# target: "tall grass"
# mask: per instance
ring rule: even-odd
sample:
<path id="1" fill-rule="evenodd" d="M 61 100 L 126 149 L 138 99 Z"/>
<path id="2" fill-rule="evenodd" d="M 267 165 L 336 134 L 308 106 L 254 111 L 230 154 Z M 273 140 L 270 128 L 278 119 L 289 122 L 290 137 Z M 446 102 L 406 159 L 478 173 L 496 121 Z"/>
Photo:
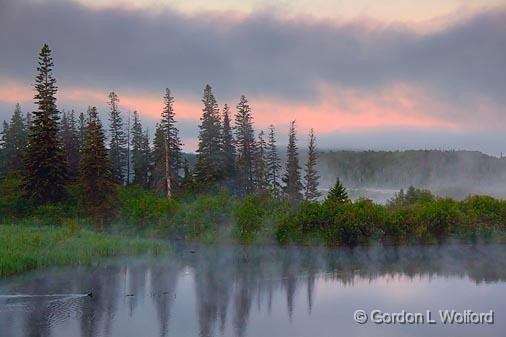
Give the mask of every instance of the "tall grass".
<path id="1" fill-rule="evenodd" d="M 38 227 L 14 225 L 0 225 L 0 276 L 5 276 L 37 268 L 55 265 L 88 264 L 95 258 L 100 257 L 146 253 L 153 254 L 159 254 L 168 250 L 168 245 L 158 241 L 139 239 L 132 239 L 79 229 L 71 226 L 61 227 L 42 226 Z"/>

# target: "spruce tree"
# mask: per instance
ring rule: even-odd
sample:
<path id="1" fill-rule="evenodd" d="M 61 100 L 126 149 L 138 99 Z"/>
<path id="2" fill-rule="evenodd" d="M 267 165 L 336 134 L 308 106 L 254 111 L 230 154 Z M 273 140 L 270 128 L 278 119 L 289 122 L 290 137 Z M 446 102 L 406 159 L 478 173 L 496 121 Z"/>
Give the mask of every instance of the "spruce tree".
<path id="1" fill-rule="evenodd" d="M 144 188 L 149 188 L 152 183 L 152 150 L 151 152 L 149 133 L 147 129 L 143 135 L 142 140 L 142 144 L 141 149 L 143 157 L 142 163 L 142 167 L 140 169 L 140 173 L 143 178 L 140 182 Z"/>
<path id="2" fill-rule="evenodd" d="M 154 190 L 159 194 L 167 195 L 166 167 L 165 162 L 165 150 L 166 138 L 165 134 L 164 129 L 160 124 L 156 124 L 155 133 L 153 143 L 153 148 L 152 157 L 153 163 L 152 182 Z"/>
<path id="3" fill-rule="evenodd" d="M 192 179 L 192 178 L 188 161 L 185 157 L 184 159 L 183 170 L 184 171 L 183 178 L 184 183 L 186 183 Z"/>
<path id="4" fill-rule="evenodd" d="M 85 114 L 82 112 L 80 112 L 79 117 L 77 129 L 78 129 L 78 140 L 79 148 L 80 152 L 84 143 L 85 133 L 86 125 L 86 121 Z"/>
<path id="5" fill-rule="evenodd" d="M 239 187 L 242 193 L 248 194 L 254 192 L 255 186 L 254 164 L 255 158 L 255 146 L 254 131 L 252 121 L 251 109 L 245 96 L 244 95 L 240 97 L 240 101 L 237 106 L 237 112 L 235 118 L 235 135 L 237 155 L 237 164 Z"/>
<path id="6" fill-rule="evenodd" d="M 82 188 L 81 200 L 83 209 L 86 214 L 95 218 L 102 225 L 104 220 L 111 216 L 114 203 L 116 199 L 116 185 L 111 171 L 106 147 L 105 146 L 105 137 L 103 129 L 95 107 L 88 108 L 88 115 L 84 141 L 81 154 L 80 176 L 80 180 Z"/>
<path id="7" fill-rule="evenodd" d="M 203 105 L 203 113 L 200 119 L 199 129 L 200 129 L 198 138 L 199 142 L 197 152 L 197 162 L 195 168 L 195 175 L 196 181 L 201 187 L 208 188 L 214 186 L 223 176 L 222 150 L 221 123 L 218 106 L 215 98 L 212 92 L 212 88 L 206 84 L 202 101 Z"/>
<path id="8" fill-rule="evenodd" d="M 5 161 L 6 153 L 6 147 L 5 149 L 6 138 L 8 131 L 8 124 L 4 119 L 3 124 L 3 128 L 1 133 L 0 142 L 0 177 L 3 177 L 6 173 L 6 159 Z"/>
<path id="9" fill-rule="evenodd" d="M 24 174 L 24 183 L 26 195 L 36 204 L 61 201 L 66 195 L 65 185 L 67 180 L 67 167 L 59 135 L 59 114 L 56 104 L 56 97 L 57 90 L 56 81 L 52 73 L 53 64 L 50 49 L 46 43 L 40 52 L 35 83 L 36 94 L 34 98 L 38 109 L 33 112 L 33 118 L 31 122 Z"/>
<path id="10" fill-rule="evenodd" d="M 183 176 L 181 186 L 182 191 L 185 193 L 193 193 L 197 192 L 197 188 L 195 184 L 195 180 L 191 170 L 190 167 L 189 163 L 186 157 L 185 156 L 183 163 Z"/>
<path id="11" fill-rule="evenodd" d="M 268 191 L 267 172 L 267 166 L 266 162 L 267 160 L 266 155 L 267 151 L 267 144 L 264 138 L 264 131 L 260 131 L 256 145 L 255 168 L 255 179 L 257 192 L 260 194 L 264 194 Z"/>
<path id="12" fill-rule="evenodd" d="M 274 125 L 270 125 L 269 130 L 268 140 L 266 154 L 267 159 L 266 170 L 267 181 L 274 196 L 279 197 L 281 189 L 280 181 L 281 163 L 277 150 Z"/>
<path id="13" fill-rule="evenodd" d="M 283 180 L 284 184 L 283 189 L 287 197 L 290 201 L 295 202 L 302 200 L 302 194 L 301 192 L 303 188 L 301 181 L 300 173 L 300 169 L 298 155 L 298 151 L 296 143 L 297 139 L 296 138 L 295 121 L 292 121 L 289 132 L 289 138 L 287 150 L 287 154 L 286 171 Z"/>
<path id="14" fill-rule="evenodd" d="M 31 112 L 27 112 L 25 118 L 25 124 L 27 132 L 28 135 L 29 133 L 32 122 L 32 114 Z"/>
<path id="15" fill-rule="evenodd" d="M 228 180 L 232 181 L 235 177 L 235 169 L 236 151 L 234 143 L 233 132 L 231 125 L 229 106 L 225 104 L 223 109 L 222 142 L 223 164 L 224 170 L 224 174 L 231 179 Z"/>
<path id="16" fill-rule="evenodd" d="M 131 138 L 132 160 L 134 177 L 133 178 L 133 183 L 140 184 L 143 178 L 140 170 L 142 166 L 143 156 L 142 152 L 143 134 L 142 125 L 139 118 L 137 111 L 133 111 L 133 122 L 131 128 Z"/>
<path id="17" fill-rule="evenodd" d="M 130 135 L 131 130 L 130 111 L 127 116 L 126 138 L 126 159 L 125 157 L 126 165 L 126 174 L 125 178 L 126 182 L 126 185 L 130 184 L 131 180 L 131 150 L 130 146 L 131 140 L 131 133 Z"/>
<path id="18" fill-rule="evenodd" d="M 11 175 L 13 174 L 17 175 L 22 173 L 23 167 L 23 159 L 25 154 L 28 138 L 27 126 L 21 111 L 20 105 L 17 103 L 9 124 L 5 123 L 4 127 L 3 142 L 3 159 L 5 174 Z"/>
<path id="19" fill-rule="evenodd" d="M 75 122 L 74 112 L 72 109 L 71 113 L 67 114 L 64 110 L 62 120 L 61 136 L 64 154 L 68 165 L 68 172 L 69 178 L 73 179 L 79 177 L 79 163 L 80 159 L 79 150 L 79 137 Z"/>
<path id="20" fill-rule="evenodd" d="M 325 200 L 325 203 L 348 203 L 350 200 L 347 192 L 345 188 L 342 184 L 339 178 L 338 179 L 337 177 L 336 182 L 332 188 L 329 191 Z"/>
<path id="21" fill-rule="evenodd" d="M 127 154 L 127 141 L 125 135 L 123 121 L 118 105 L 119 103 L 119 98 L 115 92 L 111 92 L 109 95 L 109 99 L 108 104 L 110 109 L 109 112 L 109 135 L 110 139 L 109 144 L 109 160 L 113 177 L 118 183 L 123 183 L 125 180 L 125 169 Z"/>
<path id="22" fill-rule="evenodd" d="M 131 134 L 132 157 L 133 173 L 134 173 L 133 182 L 142 186 L 146 188 L 148 184 L 149 156 L 149 139 L 143 130 L 137 111 L 133 111 L 133 120 Z"/>
<path id="23" fill-rule="evenodd" d="M 308 155 L 307 160 L 304 171 L 305 171 L 304 182 L 305 180 L 305 187 L 304 194 L 305 200 L 314 201 L 318 199 L 321 195 L 318 189 L 319 183 L 318 181 L 320 177 L 318 175 L 316 167 L 317 163 L 317 156 L 316 139 L 312 128 L 309 134 L 309 138 Z"/>
<path id="24" fill-rule="evenodd" d="M 173 191 L 177 190 L 180 183 L 180 177 L 179 172 L 182 165 L 181 159 L 182 145 L 179 135 L 179 131 L 176 126 L 175 116 L 175 112 L 173 107 L 174 99 L 169 88 L 166 88 L 164 99 L 164 107 L 162 112 L 160 125 L 162 126 L 167 144 L 167 155 L 162 158 L 168 161 L 168 174 L 170 178 L 170 185 Z"/>

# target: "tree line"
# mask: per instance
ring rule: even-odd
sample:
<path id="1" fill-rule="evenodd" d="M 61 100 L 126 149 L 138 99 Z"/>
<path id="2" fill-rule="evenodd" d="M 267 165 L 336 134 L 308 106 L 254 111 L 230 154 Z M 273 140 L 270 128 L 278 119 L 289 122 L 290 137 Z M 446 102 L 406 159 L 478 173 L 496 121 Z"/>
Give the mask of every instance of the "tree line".
<path id="1" fill-rule="evenodd" d="M 24 115 L 18 103 L 9 122 L 4 121 L 0 145 L 1 173 L 3 177 L 19 177 L 27 200 L 36 205 L 63 202 L 67 196 L 68 184 L 77 183 L 81 190 L 81 202 L 84 210 L 90 215 L 107 213 L 114 206 L 118 187 L 122 185 L 136 184 L 171 198 L 179 193 L 209 191 L 225 188 L 237 195 L 260 194 L 297 202 L 304 200 L 316 200 L 321 196 L 318 189 L 319 179 L 317 168 L 318 152 L 313 129 L 309 133 L 308 156 L 303 169 L 300 164 L 295 120 L 290 123 L 286 162 L 284 170 L 278 152 L 275 127 L 271 124 L 266 133 L 262 131 L 255 133 L 252 110 L 246 96 L 241 96 L 234 115 L 226 103 L 221 110 L 209 84 L 205 86 L 202 99 L 203 108 L 199 124 L 198 148 L 196 152 L 196 163 L 192 169 L 184 157 L 174 109 L 174 98 L 170 89 L 166 89 L 163 97 L 164 105 L 153 137 L 143 125 L 136 110 L 125 119 L 119 108 L 120 99 L 114 91 L 108 95 L 108 138 L 96 107 L 90 106 L 86 113 L 60 111 L 57 106 L 56 97 L 58 89 L 53 72 L 53 62 L 50 49 L 46 43 L 40 51 L 35 82 L 35 98 L 36 110 Z"/>

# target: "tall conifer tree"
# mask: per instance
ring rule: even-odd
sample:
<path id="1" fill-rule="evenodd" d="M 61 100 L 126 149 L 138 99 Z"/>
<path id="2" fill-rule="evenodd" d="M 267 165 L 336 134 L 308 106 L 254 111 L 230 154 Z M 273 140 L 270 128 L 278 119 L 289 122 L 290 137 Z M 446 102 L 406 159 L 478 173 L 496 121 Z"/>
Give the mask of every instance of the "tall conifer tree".
<path id="1" fill-rule="evenodd" d="M 5 146 L 6 142 L 6 138 L 8 131 L 8 127 L 9 127 L 8 123 L 4 119 L 3 124 L 3 128 L 1 133 L 0 142 L 0 176 L 4 176 L 6 173 L 6 159 L 5 161 L 6 154 L 6 150 Z"/>
<path id="2" fill-rule="evenodd" d="M 149 131 L 147 129 L 143 135 L 142 140 L 142 144 L 141 149 L 143 157 L 142 164 L 140 171 L 141 175 L 144 179 L 140 182 L 143 187 L 148 188 L 152 185 L 152 153 L 150 143 Z"/>
<path id="3" fill-rule="evenodd" d="M 206 85 L 202 101 L 203 105 L 203 113 L 200 122 L 199 128 L 200 130 L 198 139 L 199 141 L 197 153 L 197 162 L 195 168 L 195 175 L 197 183 L 205 187 L 210 187 L 216 184 L 223 176 L 222 150 L 221 123 L 218 106 L 210 85 Z"/>
<path id="4" fill-rule="evenodd" d="M 267 181 L 272 191 L 273 195 L 277 197 L 280 195 L 281 187 L 280 181 L 281 177 L 281 163 L 277 149 L 276 142 L 274 125 L 270 125 L 269 130 L 268 140 L 266 153 L 267 161 L 266 173 L 267 177 Z"/>
<path id="5" fill-rule="evenodd" d="M 166 167 L 165 163 L 166 157 L 165 155 L 166 151 L 166 137 L 164 129 L 159 123 L 156 126 L 153 144 L 152 161 L 153 159 L 152 183 L 155 190 L 158 194 L 168 195 L 167 194 Z"/>
<path id="6" fill-rule="evenodd" d="M 65 186 L 67 178 L 67 164 L 65 160 L 59 135 L 59 113 L 56 104 L 56 96 L 57 90 L 56 81 L 52 73 L 53 63 L 49 47 L 45 43 L 40 52 L 35 83 L 36 94 L 34 98 L 38 109 L 33 112 L 33 118 L 31 123 L 24 174 L 25 193 L 37 204 L 42 204 L 50 202 L 59 202 L 66 196 Z"/>
<path id="7" fill-rule="evenodd" d="M 319 183 L 318 181 L 320 177 L 318 175 L 316 167 L 317 163 L 317 156 L 316 139 L 314 134 L 313 129 L 311 129 L 309 135 L 308 155 L 307 160 L 304 171 L 305 173 L 304 179 L 305 183 L 304 196 L 306 200 L 314 201 L 318 199 L 321 195 L 318 189 Z"/>
<path id="8" fill-rule="evenodd" d="M 236 174 L 235 164 L 236 156 L 236 151 L 234 143 L 233 131 L 231 126 L 230 113 L 229 107 L 226 103 L 223 108 L 222 137 L 222 146 L 223 160 L 224 174 L 228 177 L 234 178 Z"/>
<path id="9" fill-rule="evenodd" d="M 237 112 L 235 118 L 235 134 L 237 157 L 237 164 L 239 184 L 242 193 L 248 194 L 254 192 L 255 186 L 254 164 L 255 156 L 255 148 L 254 129 L 253 129 L 251 109 L 245 96 L 244 95 L 240 97 L 240 101 L 237 106 Z"/>
<path id="10" fill-rule="evenodd" d="M 127 117 L 126 138 L 126 159 L 125 157 L 126 165 L 126 176 L 125 174 L 126 185 L 130 184 L 131 180 L 131 147 L 130 149 L 131 141 L 131 120 L 130 116 L 131 114 L 129 110 Z"/>
<path id="11" fill-rule="evenodd" d="M 77 178 L 79 174 L 79 162 L 80 158 L 79 151 L 79 136 L 76 128 L 75 121 L 74 112 L 72 109 L 71 113 L 66 113 L 64 110 L 62 117 L 61 140 L 62 138 L 63 149 L 66 160 L 68 164 L 68 170 L 69 178 Z"/>
<path id="12" fill-rule="evenodd" d="M 255 172 L 256 188 L 259 194 L 264 194 L 268 191 L 267 170 L 267 160 L 266 156 L 267 152 L 267 144 L 264 137 L 264 130 L 260 131 L 256 145 L 255 168 Z"/>
<path id="13" fill-rule="evenodd" d="M 3 146 L 3 156 L 4 154 L 3 162 L 5 166 L 5 174 L 21 174 L 23 167 L 23 160 L 25 153 L 28 140 L 28 133 L 26 124 L 19 104 L 16 104 L 14 112 L 9 123 L 4 125 Z"/>
<path id="14" fill-rule="evenodd" d="M 167 144 L 167 156 L 164 156 L 164 161 L 168 159 L 169 176 L 171 180 L 171 189 L 176 190 L 180 183 L 180 172 L 182 165 L 181 159 L 182 145 L 179 135 L 179 131 L 176 126 L 174 106 L 173 108 L 174 99 L 169 88 L 166 88 L 164 99 L 164 107 L 162 112 L 160 125 L 162 126 Z"/>
<path id="15" fill-rule="evenodd" d="M 134 177 L 133 178 L 133 182 L 142 186 L 146 188 L 148 185 L 149 157 L 149 140 L 147 136 L 144 132 L 137 111 L 133 111 L 133 120 L 131 133 L 132 159 Z"/>
<path id="16" fill-rule="evenodd" d="M 101 224 L 111 215 L 116 195 L 116 188 L 115 181 L 112 175 L 108 158 L 107 150 L 105 146 L 105 137 L 103 129 L 95 107 L 88 108 L 88 115 L 84 141 L 81 154 L 80 179 L 82 190 L 81 200 L 83 208 L 86 214 L 92 216 Z"/>
<path id="17" fill-rule="evenodd" d="M 86 124 L 86 118 L 84 113 L 82 112 L 80 112 L 79 117 L 77 129 L 78 129 L 78 137 L 79 149 L 81 150 L 82 147 L 84 143 L 85 134 Z"/>
<path id="18" fill-rule="evenodd" d="M 289 138 L 287 150 L 287 154 L 286 171 L 283 180 L 284 184 L 283 188 L 286 195 L 289 200 L 295 202 L 302 200 L 302 192 L 303 186 L 301 182 L 299 161 L 298 156 L 298 151 L 296 143 L 297 142 L 295 125 L 295 121 L 292 121 L 290 127 L 289 134 Z"/>
<path id="19" fill-rule="evenodd" d="M 118 183 L 124 183 L 125 179 L 125 168 L 127 156 L 127 141 L 125 135 L 123 121 L 119 107 L 119 98 L 115 92 L 111 92 L 109 95 L 109 99 L 108 104 L 110 109 L 109 114 L 109 160 L 113 177 Z"/>

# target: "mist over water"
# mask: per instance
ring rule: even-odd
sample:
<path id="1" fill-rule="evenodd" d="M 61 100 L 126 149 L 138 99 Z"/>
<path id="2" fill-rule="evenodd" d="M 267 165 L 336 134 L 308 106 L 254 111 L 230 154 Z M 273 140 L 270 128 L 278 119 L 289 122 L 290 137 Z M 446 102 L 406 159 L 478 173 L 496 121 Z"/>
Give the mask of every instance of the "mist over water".
<path id="1" fill-rule="evenodd" d="M 375 247 L 350 249 L 255 247 L 230 246 L 226 247 L 199 246 L 195 247 L 179 246 L 174 256 L 123 258 L 109 260 L 94 267 L 71 267 L 32 272 L 3 280 L 0 286 L 0 336 L 50 336 L 54 337 L 91 336 L 332 336 L 340 335 L 423 336 L 434 333 L 447 336 L 501 336 L 506 329 L 506 304 L 503 300 L 506 293 L 506 247 L 502 245 L 455 245 L 416 247 Z M 424 325 L 420 326 L 360 324 L 353 322 L 353 312 L 358 309 L 372 310 L 376 308 L 386 311 L 419 311 L 445 309 L 484 311 L 495 310 L 496 321 L 494 325 L 466 326 Z M 91 291 L 94 297 L 82 296 Z"/>
<path id="2" fill-rule="evenodd" d="M 320 186 L 324 192 L 334 184 L 337 176 L 350 191 L 350 196 L 354 199 L 361 197 L 367 198 L 383 204 L 402 188 L 406 189 L 412 185 L 418 188 L 429 189 L 438 196 L 463 199 L 470 195 L 483 194 L 502 199 L 506 198 L 506 158 L 487 155 L 476 151 L 409 150 L 405 151 L 322 151 L 319 156 L 318 170 L 321 177 Z"/>

